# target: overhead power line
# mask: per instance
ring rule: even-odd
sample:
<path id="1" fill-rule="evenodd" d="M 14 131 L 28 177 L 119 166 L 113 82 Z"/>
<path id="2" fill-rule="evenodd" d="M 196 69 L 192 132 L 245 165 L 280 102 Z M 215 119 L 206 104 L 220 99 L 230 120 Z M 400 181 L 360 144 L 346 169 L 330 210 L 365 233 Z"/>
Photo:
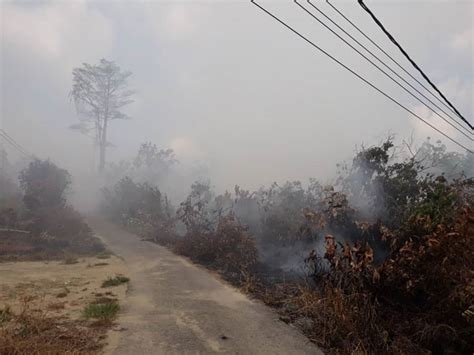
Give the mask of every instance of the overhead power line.
<path id="1" fill-rule="evenodd" d="M 433 96 L 436 100 L 442 104 L 453 113 L 456 113 L 450 106 L 446 104 L 446 102 L 442 100 L 434 93 L 415 77 L 403 66 L 387 52 L 369 36 L 363 31 L 352 21 L 340 10 L 328 0 L 325 2 L 338 14 L 344 19 L 360 33 L 370 42 L 377 48 L 387 57 L 402 70 L 422 87 Z"/>
<path id="2" fill-rule="evenodd" d="M 17 146 L 14 141 L 11 140 L 6 136 L 2 133 L 0 131 L 0 137 L 4 139 L 8 144 L 18 152 L 26 157 L 29 157 L 29 154 L 22 149 L 22 148 Z"/>
<path id="3" fill-rule="evenodd" d="M 469 123 L 455 107 L 436 86 L 428 77 L 423 71 L 414 61 L 403 48 L 388 31 L 373 13 L 362 0 L 358 0 L 359 5 L 368 13 L 387 36 L 390 40 L 402 53 L 406 58 L 412 65 L 432 87 L 446 102 L 456 113 L 472 130 L 474 130 L 474 126 Z"/>
<path id="4" fill-rule="evenodd" d="M 396 72 L 369 49 L 361 43 L 343 28 L 309 0 L 306 0 L 308 4 L 316 10 L 340 30 L 360 46 L 381 64 L 388 69 L 411 88 L 432 104 L 439 110 L 446 115 L 462 129 L 466 131 L 469 135 L 474 135 L 474 132 L 471 131 L 426 96 Z M 435 110 L 424 102 L 382 69 L 361 53 L 334 31 L 312 13 L 295 0 L 294 2 L 316 20 L 330 31 L 347 45 L 349 46 L 360 55 L 407 92 L 438 116 L 472 141 L 472 137 L 468 136 L 450 123 Z"/>
<path id="5" fill-rule="evenodd" d="M 8 134 L 5 130 L 0 128 L 0 132 L 4 138 L 10 142 L 10 144 L 15 145 L 16 148 L 20 150 L 24 153 L 28 152 Z"/>
<path id="6" fill-rule="evenodd" d="M 449 136 L 431 124 L 411 110 L 389 95 L 380 89 L 372 83 L 353 70 L 347 66 L 323 49 L 299 32 L 279 18 L 273 14 L 253 0 L 250 1 L 261 10 L 295 34 L 297 35 L 308 43 L 313 47 L 321 52 L 338 64 L 354 75 L 365 83 L 390 100 L 421 121 L 460 147 L 464 149 L 470 153 L 473 153 L 473 151 Z"/>
<path id="7" fill-rule="evenodd" d="M 15 145 L 16 144 L 12 141 L 0 131 L 0 138 L 1 138 L 17 151 L 22 154 L 26 153 L 22 150 L 22 149 Z"/>
<path id="8" fill-rule="evenodd" d="M 423 105 L 425 106 L 451 126 L 463 135 L 472 141 L 474 140 L 474 139 L 447 120 L 442 116 L 434 109 L 423 101 L 404 86 L 366 56 L 348 42 L 332 29 L 323 22 L 311 12 L 303 6 L 296 0 L 294 0 L 295 5 L 296 4 L 308 14 L 322 25 L 332 33 L 371 64 L 386 76 Z M 427 99 L 431 102 L 433 101 Z M 313 7 L 317 9 L 317 7 Z"/>
<path id="9" fill-rule="evenodd" d="M 0 137 L 4 138 L 4 140 L 8 143 L 17 151 L 21 154 L 28 158 L 30 158 L 33 156 L 30 154 L 19 144 L 10 136 L 9 136 L 5 130 L 1 129 L 0 130 Z"/>

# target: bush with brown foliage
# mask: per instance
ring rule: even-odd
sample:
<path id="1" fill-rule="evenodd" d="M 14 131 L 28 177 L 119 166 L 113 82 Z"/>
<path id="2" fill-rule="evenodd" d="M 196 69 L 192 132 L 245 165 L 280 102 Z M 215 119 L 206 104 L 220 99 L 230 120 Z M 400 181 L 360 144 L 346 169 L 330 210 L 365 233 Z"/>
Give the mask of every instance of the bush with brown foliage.
<path id="1" fill-rule="evenodd" d="M 227 215 L 219 219 L 217 226 L 214 230 L 204 230 L 187 233 L 184 237 L 178 240 L 173 249 L 179 254 L 186 256 L 199 263 L 221 271 L 224 275 L 236 280 L 240 279 L 243 273 L 251 271 L 256 265 L 258 258 L 258 253 L 255 241 L 252 237 L 247 234 L 246 229 L 237 223 L 233 215 Z"/>
<path id="2" fill-rule="evenodd" d="M 351 206 L 353 195 L 328 189 L 318 209 L 304 208 L 305 221 L 300 230 L 301 234 L 324 238 L 324 255 L 313 250 L 306 260 L 310 275 L 309 282 L 270 285 L 258 279 L 245 286 L 247 290 L 278 310 L 282 315 L 282 319 L 300 326 L 308 337 L 321 346 L 333 353 L 472 353 L 474 349 L 474 272 L 474 217 L 472 209 L 474 180 L 460 177 L 456 180 L 448 179 L 444 175 L 420 174 L 425 169 L 415 158 L 389 165 L 389 156 L 384 154 L 392 145 L 386 144 L 381 149 L 358 155 L 359 159 L 383 156 L 376 165 L 362 164 L 369 171 L 364 185 L 359 179 L 356 187 L 366 189 L 364 194 L 380 200 L 374 200 L 385 213 L 377 214 L 370 221 L 357 219 L 368 215 Z M 374 182 L 382 191 L 374 191 L 370 186 Z"/>
<path id="3" fill-rule="evenodd" d="M 311 330 L 314 340 L 330 350 L 342 348 L 372 353 L 386 352 L 419 353 L 471 352 L 474 348 L 474 323 L 472 317 L 474 298 L 474 239 L 474 214 L 464 196 L 471 193 L 473 182 L 465 181 L 462 185 L 453 184 L 443 190 L 447 194 L 456 193 L 455 216 L 449 224 L 439 224 L 433 227 L 431 215 L 413 215 L 398 230 L 391 230 L 379 224 L 380 235 L 390 246 L 390 252 L 385 261 L 377 265 L 373 263 L 373 249 L 367 244 L 356 242 L 352 244 L 338 242 L 330 235 L 326 236 L 325 254 L 326 266 L 320 256 L 313 251 L 307 260 L 311 267 L 313 278 L 317 287 L 302 292 L 299 297 L 317 299 L 307 301 L 319 306 L 310 312 L 315 326 Z M 350 339 L 351 347 L 340 341 Z M 425 205 L 430 202 L 425 199 L 419 205 Z"/>
<path id="4" fill-rule="evenodd" d="M 208 184 L 195 183 L 189 196 L 181 205 L 177 212 L 177 216 L 187 229 L 184 236 L 176 240 L 173 250 L 178 253 L 186 256 L 199 263 L 221 271 L 224 275 L 238 281 L 241 276 L 254 268 L 258 258 L 258 252 L 255 240 L 247 233 L 247 229 L 238 223 L 233 213 L 225 213 L 222 203 L 215 206 L 223 208 L 216 210 L 214 214 L 210 211 L 209 205 L 212 201 Z"/>
<path id="5" fill-rule="evenodd" d="M 196 262 L 217 270 L 236 281 L 240 280 L 242 276 L 254 267 L 258 258 L 258 253 L 255 241 L 247 232 L 247 228 L 243 227 L 236 219 L 234 214 L 226 212 L 226 205 L 229 200 L 228 196 L 218 197 L 214 200 L 208 184 L 201 182 L 194 183 L 191 188 L 191 192 L 175 214 L 167 198 L 160 193 L 159 189 L 145 183 L 137 183 L 129 178 L 124 178 L 111 189 L 104 189 L 103 210 L 113 220 L 136 232 L 145 239 L 167 246 L 177 253 L 188 257 Z M 176 225 L 179 221 L 185 228 L 185 232 L 180 235 L 176 229 Z"/>
<path id="6" fill-rule="evenodd" d="M 457 210 L 457 216 L 453 225 L 438 224 L 434 232 L 423 235 L 412 235 L 379 269 L 380 277 L 379 298 L 388 300 L 395 307 L 399 307 L 412 315 L 404 322 L 411 323 L 409 334 L 413 334 L 412 340 L 432 351 L 442 349 L 463 352 L 472 352 L 474 348 L 474 323 L 468 313 L 474 303 L 474 272 L 474 211 L 468 206 L 460 206 Z M 422 221 L 417 221 L 414 223 L 426 223 L 426 218 Z"/>

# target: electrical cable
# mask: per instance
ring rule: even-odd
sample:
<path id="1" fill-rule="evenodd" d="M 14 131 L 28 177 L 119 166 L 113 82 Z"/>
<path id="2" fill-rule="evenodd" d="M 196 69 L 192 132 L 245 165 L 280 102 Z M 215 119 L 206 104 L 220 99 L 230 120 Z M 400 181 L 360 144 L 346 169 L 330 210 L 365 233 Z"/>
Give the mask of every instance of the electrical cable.
<path id="1" fill-rule="evenodd" d="M 447 108 L 453 113 L 457 113 L 455 111 L 436 95 L 428 88 L 421 82 L 415 77 L 403 66 L 395 59 L 370 37 L 363 31 L 340 10 L 328 0 L 325 1 L 330 7 L 350 24 L 370 42 L 390 59 L 394 63 L 408 75 L 428 92 L 437 100 Z"/>
<path id="2" fill-rule="evenodd" d="M 30 157 L 33 155 L 28 154 L 28 152 L 20 145 L 10 136 L 2 129 L 0 129 L 0 137 L 4 138 L 4 140 L 8 143 L 15 149 L 20 153 L 26 157 Z"/>
<path id="3" fill-rule="evenodd" d="M 260 5 L 254 0 L 251 0 L 251 4 L 252 3 L 259 8 L 268 15 L 304 40 L 312 46 L 324 54 L 351 73 L 368 85 L 415 117 L 454 143 L 468 152 L 472 154 L 473 151 L 449 136 L 428 122 L 405 106 L 389 95 L 380 89 L 372 83 L 344 64 L 326 51 L 321 48 L 313 42 L 283 21 Z"/>
<path id="4" fill-rule="evenodd" d="M 474 133 L 459 122 L 416 88 L 412 85 L 389 66 L 385 63 L 376 55 L 333 20 L 320 9 L 309 0 L 305 1 L 316 10 L 332 23 L 349 37 L 360 46 L 363 48 L 389 70 L 432 104 L 438 109 L 446 115 L 469 134 L 474 136 Z M 391 77 L 384 71 L 367 58 L 361 53 L 342 38 L 313 14 L 303 7 L 295 0 L 294 2 L 298 5 L 329 30 L 340 39 L 363 57 L 383 73 L 400 86 L 402 85 Z M 410 94 L 427 107 L 434 113 L 445 121 L 459 131 L 459 130 L 450 123 L 445 120 L 441 115 L 432 108 L 418 98 L 411 92 L 411 93 L 404 87 L 403 87 L 405 91 L 409 92 Z M 472 141 L 474 139 L 471 137 L 466 137 Z M 461 130 L 460 132 L 465 135 Z"/>
<path id="5" fill-rule="evenodd" d="M 412 65 L 432 87 L 445 101 L 456 113 L 472 130 L 474 130 L 474 126 L 469 123 L 455 107 L 436 86 L 428 77 L 423 71 L 414 61 L 403 48 L 388 31 L 373 13 L 362 0 L 358 0 L 359 5 L 368 13 L 387 36 L 390 40 L 402 53 L 406 58 Z"/>

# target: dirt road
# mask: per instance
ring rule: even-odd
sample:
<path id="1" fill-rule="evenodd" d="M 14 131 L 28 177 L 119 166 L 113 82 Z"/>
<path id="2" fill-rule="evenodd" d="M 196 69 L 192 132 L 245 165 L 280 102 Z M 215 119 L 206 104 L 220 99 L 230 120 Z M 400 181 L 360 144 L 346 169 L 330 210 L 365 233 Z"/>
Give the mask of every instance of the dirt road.
<path id="1" fill-rule="evenodd" d="M 322 353 L 295 329 L 279 321 L 277 315 L 262 304 L 250 300 L 238 291 L 222 282 L 205 270 L 155 244 L 142 241 L 137 237 L 105 221 L 92 219 L 88 221 L 95 231 L 108 245 L 112 251 L 124 259 L 131 281 L 126 303 L 119 321 L 122 331 L 114 331 L 107 351 L 116 354 L 210 354 L 214 353 L 247 354 L 319 354 Z"/>

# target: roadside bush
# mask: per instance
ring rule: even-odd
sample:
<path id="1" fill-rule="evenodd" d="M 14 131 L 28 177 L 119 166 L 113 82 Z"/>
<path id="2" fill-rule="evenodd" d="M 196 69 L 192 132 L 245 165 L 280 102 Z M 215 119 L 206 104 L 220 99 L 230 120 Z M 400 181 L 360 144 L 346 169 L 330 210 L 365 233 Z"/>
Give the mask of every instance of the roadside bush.
<path id="1" fill-rule="evenodd" d="M 3 175 L 0 175 L 0 210 L 2 210 L 10 208 L 19 209 L 21 206 L 22 201 L 21 194 L 19 187 L 13 180 Z"/>
<path id="2" fill-rule="evenodd" d="M 4 227 L 5 228 L 15 228 L 17 227 L 19 223 L 19 219 L 17 211 L 15 208 L 4 208 L 0 210 L 0 226 Z"/>
<path id="3" fill-rule="evenodd" d="M 65 194 L 71 183 L 71 176 L 66 170 L 58 168 L 56 165 L 48 160 L 44 161 L 37 159 L 30 163 L 26 169 L 22 170 L 19 177 L 20 185 L 24 193 L 23 201 L 28 210 L 33 211 L 43 208 L 59 207 L 63 207 L 66 202 Z"/>
<path id="4" fill-rule="evenodd" d="M 322 258 L 313 251 L 307 259 L 313 280 L 318 287 L 312 290 L 312 297 L 321 301 L 311 303 L 318 306 L 310 314 L 315 326 L 310 330 L 316 342 L 329 349 L 348 348 L 343 340 L 351 339 L 352 351 L 376 352 L 445 352 L 468 353 L 474 349 L 474 324 L 472 320 L 473 289 L 474 247 L 472 240 L 474 233 L 474 214 L 463 196 L 472 194 L 473 181 L 467 180 L 462 183 L 456 182 L 440 190 L 455 202 L 450 202 L 451 216 L 434 227 L 432 221 L 438 215 L 437 211 L 424 208 L 428 203 L 441 207 L 439 194 L 426 194 L 414 209 L 418 213 L 411 215 L 396 231 L 379 224 L 380 238 L 388 243 L 390 252 L 381 264 L 374 265 L 374 251 L 368 243 L 339 242 L 331 235 L 326 236 L 325 253 Z M 438 190 L 440 181 L 431 181 L 432 188 Z M 330 329 L 324 326 L 332 323 Z"/>
<path id="5" fill-rule="evenodd" d="M 71 182 L 70 174 L 65 170 L 59 168 L 50 161 L 34 160 L 19 175 L 20 186 L 23 192 L 22 204 L 18 207 L 7 208 L 0 211 L 0 228 L 8 229 L 0 232 L 0 260 L 62 258 L 66 254 L 90 255 L 104 250 L 104 246 L 93 234 L 81 215 L 69 205 L 67 205 L 66 194 Z"/>
<path id="6" fill-rule="evenodd" d="M 258 241 L 264 245 L 277 246 L 286 246 L 292 244 L 297 240 L 311 239 L 311 235 L 301 233 L 301 227 L 304 222 L 304 215 L 302 212 L 305 208 L 318 209 L 322 206 L 323 192 L 323 188 L 316 181 L 312 180 L 307 189 L 303 188 L 301 182 L 288 182 L 281 186 L 275 183 L 268 189 L 261 188 L 257 195 L 259 199 L 261 222 L 261 234 Z"/>
<path id="7" fill-rule="evenodd" d="M 177 212 L 177 216 L 187 229 L 185 235 L 177 240 L 173 249 L 178 253 L 186 256 L 199 263 L 215 269 L 219 269 L 223 275 L 239 281 L 241 275 L 255 267 L 258 257 L 258 252 L 255 240 L 247 232 L 247 228 L 238 223 L 233 213 L 226 212 L 231 205 L 229 194 L 213 199 L 209 184 L 196 182 L 192 186 L 191 192 L 185 202 L 183 202 Z"/>
<path id="8" fill-rule="evenodd" d="M 166 196 L 162 195 L 159 189 L 146 183 L 136 183 L 132 179 L 125 177 L 118 182 L 111 188 L 105 188 L 102 190 L 103 194 L 103 200 L 101 206 L 102 212 L 113 221 L 122 225 L 140 235 L 145 239 L 160 243 L 167 246 L 171 246 L 176 241 L 174 210 Z"/>
<path id="9" fill-rule="evenodd" d="M 162 198 L 160 191 L 146 183 L 142 184 L 136 183 L 126 176 L 114 186 L 113 191 L 106 189 L 103 190 L 105 199 L 103 205 L 103 210 L 112 218 L 118 222 L 126 225 L 129 219 L 135 218 L 148 219 L 159 216 L 163 213 Z"/>
<path id="10" fill-rule="evenodd" d="M 224 275 L 237 280 L 245 273 L 251 271 L 256 265 L 258 258 L 258 253 L 255 240 L 246 233 L 246 229 L 237 223 L 233 215 L 228 215 L 219 219 L 216 230 L 205 230 L 189 232 L 182 238 L 178 240 L 174 248 L 177 253 L 184 255 L 197 262 L 215 269 L 219 269 Z"/>
<path id="11" fill-rule="evenodd" d="M 249 192 L 236 186 L 233 195 L 229 192 L 216 196 L 208 183 L 198 182 L 191 185 L 191 192 L 171 219 L 158 212 L 152 219 L 146 198 L 161 202 L 161 194 L 133 192 L 133 212 L 124 212 L 145 235 L 200 264 L 218 271 L 225 278 L 279 311 L 282 320 L 297 325 L 313 341 L 331 353 L 340 354 L 365 353 L 472 353 L 474 349 L 474 264 L 473 222 L 474 180 L 466 178 L 465 173 L 473 170 L 473 157 L 447 152 L 445 146 L 428 141 L 416 152 L 409 148 L 404 156 L 390 138 L 378 146 L 364 148 L 358 152 L 350 165 L 343 165 L 334 186 L 323 186 L 313 180 L 305 187 L 297 181 Z M 148 189 L 127 180 L 121 190 Z M 175 229 L 176 224 L 181 222 L 185 230 L 178 235 Z M 304 264 L 307 274 L 298 273 Z"/>

